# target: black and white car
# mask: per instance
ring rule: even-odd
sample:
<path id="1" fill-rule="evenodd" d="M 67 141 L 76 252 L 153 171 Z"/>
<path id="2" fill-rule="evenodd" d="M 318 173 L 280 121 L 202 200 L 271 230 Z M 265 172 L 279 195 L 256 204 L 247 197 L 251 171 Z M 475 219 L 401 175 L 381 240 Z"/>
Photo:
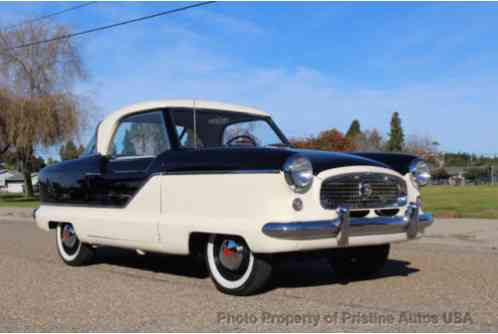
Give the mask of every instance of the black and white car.
<path id="1" fill-rule="evenodd" d="M 60 163 L 43 169 L 39 176 L 41 205 L 34 214 L 37 225 L 44 230 L 56 230 L 57 249 L 64 262 L 70 265 L 82 265 L 91 262 L 97 248 L 102 245 L 134 249 L 141 253 L 148 252 L 204 256 L 212 279 L 219 290 L 229 294 L 242 295 L 253 294 L 264 288 L 271 275 L 273 261 L 281 254 L 321 250 L 339 275 L 369 275 L 381 269 L 388 257 L 390 243 L 418 238 L 433 221 L 431 214 L 423 212 L 419 187 L 427 183 L 430 176 L 426 163 L 413 155 L 363 153 L 347 154 L 292 148 L 287 139 L 268 114 L 252 108 L 198 100 L 170 100 L 138 104 L 117 111 L 100 123 L 83 156 L 78 159 Z"/>

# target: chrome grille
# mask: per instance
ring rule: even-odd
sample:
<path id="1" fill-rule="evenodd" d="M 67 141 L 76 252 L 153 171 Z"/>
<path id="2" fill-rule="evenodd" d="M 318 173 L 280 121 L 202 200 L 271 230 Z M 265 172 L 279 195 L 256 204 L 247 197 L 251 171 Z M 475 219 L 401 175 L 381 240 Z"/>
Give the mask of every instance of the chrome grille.
<path id="1" fill-rule="evenodd" d="M 366 209 L 395 208 L 406 204 L 407 198 L 406 199 L 407 191 L 406 183 L 402 178 L 388 174 L 376 173 L 354 173 L 350 174 L 345 174 L 328 178 L 323 182 L 320 192 L 321 205 L 326 209 L 336 209 L 339 207 L 346 207 L 352 209 Z"/>

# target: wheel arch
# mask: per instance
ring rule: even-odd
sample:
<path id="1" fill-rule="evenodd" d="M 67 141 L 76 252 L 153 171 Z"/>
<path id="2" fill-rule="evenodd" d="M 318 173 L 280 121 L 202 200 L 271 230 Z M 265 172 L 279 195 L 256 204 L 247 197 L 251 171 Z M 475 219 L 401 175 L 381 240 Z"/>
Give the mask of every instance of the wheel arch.
<path id="1" fill-rule="evenodd" d="M 203 232 L 191 232 L 189 235 L 188 246 L 190 256 L 191 255 L 201 255 L 204 253 L 205 249 L 204 249 L 207 242 L 211 233 Z"/>
<path id="2" fill-rule="evenodd" d="M 56 229 L 59 224 L 64 224 L 61 222 L 53 221 L 49 221 L 48 223 L 48 227 L 51 231 L 52 230 Z"/>

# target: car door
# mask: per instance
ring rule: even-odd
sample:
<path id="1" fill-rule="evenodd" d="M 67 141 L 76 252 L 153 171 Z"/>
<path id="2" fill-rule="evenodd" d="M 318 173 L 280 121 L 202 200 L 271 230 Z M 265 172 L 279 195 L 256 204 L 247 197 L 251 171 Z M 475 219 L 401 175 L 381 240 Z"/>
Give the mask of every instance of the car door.
<path id="1" fill-rule="evenodd" d="M 161 188 L 160 179 L 155 170 L 157 156 L 171 147 L 162 111 L 151 111 L 134 114 L 121 119 L 113 135 L 110 148 L 110 156 L 105 158 L 100 173 L 92 177 L 91 186 L 90 201 L 104 209 L 99 212 L 104 215 L 100 227 L 94 236 L 108 239 L 136 244 L 144 244 L 158 241 L 157 226 L 160 213 L 160 195 Z"/>

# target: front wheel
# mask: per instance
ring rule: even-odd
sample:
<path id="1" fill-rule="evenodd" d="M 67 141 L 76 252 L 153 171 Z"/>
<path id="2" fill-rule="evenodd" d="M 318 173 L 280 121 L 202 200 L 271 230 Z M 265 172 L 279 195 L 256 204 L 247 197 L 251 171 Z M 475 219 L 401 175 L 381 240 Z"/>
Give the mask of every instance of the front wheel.
<path id="1" fill-rule="evenodd" d="M 388 258 L 390 247 L 389 243 L 384 245 L 364 246 L 360 247 L 342 248 L 334 249 L 328 257 L 329 264 L 330 264 L 338 276 L 342 278 L 356 278 L 367 277 L 377 273 L 383 268 Z"/>
<path id="2" fill-rule="evenodd" d="M 270 262 L 262 257 L 253 254 L 243 239 L 239 237 L 233 236 L 212 235 L 207 243 L 206 252 L 206 260 L 210 275 L 217 289 L 227 294 L 243 296 L 254 294 L 262 290 L 268 282 L 271 276 L 272 267 Z"/>
<path id="3" fill-rule="evenodd" d="M 95 250 L 91 246 L 81 243 L 76 234 L 74 228 L 71 224 L 66 223 L 57 225 L 56 234 L 57 232 L 56 240 L 58 253 L 64 262 L 69 265 L 76 266 L 81 266 L 89 263 L 94 259 Z"/>

